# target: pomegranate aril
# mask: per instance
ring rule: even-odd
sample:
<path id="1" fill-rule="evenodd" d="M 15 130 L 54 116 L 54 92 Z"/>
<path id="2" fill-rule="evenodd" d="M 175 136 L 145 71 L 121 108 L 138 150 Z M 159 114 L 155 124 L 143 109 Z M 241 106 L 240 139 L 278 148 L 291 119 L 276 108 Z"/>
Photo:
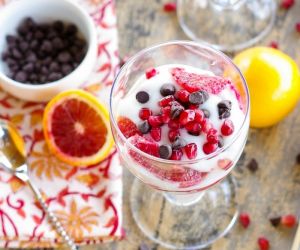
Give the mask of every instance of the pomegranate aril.
<path id="1" fill-rule="evenodd" d="M 210 154 L 216 151 L 218 147 L 218 145 L 219 144 L 215 143 L 206 142 L 203 146 L 203 152 L 206 154 Z"/>
<path id="2" fill-rule="evenodd" d="M 148 108 L 142 108 L 139 112 L 139 118 L 143 120 L 147 120 L 149 117 L 150 116 L 152 115 L 152 111 Z"/>
<path id="3" fill-rule="evenodd" d="M 167 2 L 169 3 L 165 3 L 163 7 L 164 11 L 167 12 L 172 12 L 176 11 L 177 6 L 176 3 L 177 2 Z"/>
<path id="4" fill-rule="evenodd" d="M 172 154 L 170 158 L 172 160 L 181 160 L 181 159 L 183 155 L 183 153 L 182 149 L 174 149 L 172 152 Z"/>
<path id="5" fill-rule="evenodd" d="M 268 239 L 265 238 L 265 237 L 262 237 L 258 238 L 258 245 L 260 249 L 261 250 L 269 250 L 270 246 Z"/>
<path id="6" fill-rule="evenodd" d="M 213 126 L 211 122 L 207 119 L 206 118 L 202 120 L 201 124 L 202 130 L 204 133 L 208 133 L 208 132 L 212 127 L 213 129 Z"/>
<path id="7" fill-rule="evenodd" d="M 151 137 L 157 142 L 161 140 L 161 128 L 159 127 L 153 127 L 155 128 L 151 128 L 150 133 Z"/>
<path id="8" fill-rule="evenodd" d="M 168 133 L 168 137 L 170 141 L 170 142 L 174 142 L 176 138 L 180 136 L 180 132 L 179 129 L 170 129 Z"/>
<path id="9" fill-rule="evenodd" d="M 178 91 L 175 94 L 175 96 L 177 99 L 178 100 L 182 103 L 188 103 L 189 99 L 189 92 L 186 90 L 183 89 Z"/>
<path id="10" fill-rule="evenodd" d="M 194 104 L 189 104 L 188 108 L 192 110 L 198 110 L 199 106 L 200 105 Z"/>
<path id="11" fill-rule="evenodd" d="M 295 27 L 296 31 L 300 33 L 300 22 L 299 22 L 295 24 Z"/>
<path id="12" fill-rule="evenodd" d="M 193 121 L 191 122 L 190 122 L 185 125 L 185 129 L 187 130 L 189 134 L 197 136 L 200 135 L 201 131 L 201 125 L 197 122 Z"/>
<path id="13" fill-rule="evenodd" d="M 282 0 L 280 6 L 282 7 L 280 8 L 287 9 L 288 9 L 292 7 L 295 3 L 295 1 L 293 0 Z"/>
<path id="14" fill-rule="evenodd" d="M 148 69 L 145 73 L 147 79 L 149 79 L 153 77 L 158 73 L 156 69 L 154 68 L 150 68 L 152 69 Z"/>
<path id="15" fill-rule="evenodd" d="M 216 129 L 212 128 L 208 131 L 207 136 L 207 141 L 213 143 L 218 143 L 219 139 L 219 137 Z"/>
<path id="16" fill-rule="evenodd" d="M 248 228 L 250 224 L 250 216 L 246 213 L 241 213 L 239 217 L 239 220 L 241 224 L 244 228 Z"/>
<path id="17" fill-rule="evenodd" d="M 222 125 L 221 128 L 221 132 L 223 136 L 228 136 L 232 134 L 234 130 L 234 126 L 232 121 L 227 119 L 226 119 Z"/>
<path id="18" fill-rule="evenodd" d="M 185 111 L 181 112 L 179 119 L 180 124 L 183 126 L 192 121 L 195 119 L 195 112 L 196 111 L 192 110 L 186 109 L 188 110 L 183 110 Z"/>
<path id="19" fill-rule="evenodd" d="M 269 45 L 269 47 L 276 49 L 280 48 L 279 47 L 278 43 L 275 41 L 271 41 Z"/>
<path id="20" fill-rule="evenodd" d="M 297 223 L 297 219 L 294 215 L 290 214 L 286 215 L 285 215 L 281 217 L 281 224 L 286 227 L 290 228 L 294 227 Z"/>
<path id="21" fill-rule="evenodd" d="M 179 120 L 170 120 L 168 123 L 168 127 L 171 129 L 179 129 L 180 127 L 180 125 Z"/>
<path id="22" fill-rule="evenodd" d="M 197 145 L 195 143 L 192 143 L 188 144 L 184 147 L 185 153 L 189 160 L 190 159 L 195 159 L 197 155 Z"/>
<path id="23" fill-rule="evenodd" d="M 201 123 L 205 117 L 204 112 L 201 110 L 197 109 L 196 111 L 195 109 L 195 121 Z"/>
<path id="24" fill-rule="evenodd" d="M 166 124 L 171 120 L 170 116 L 171 108 L 170 106 L 165 106 L 167 107 L 162 107 L 161 110 L 161 118 L 163 123 Z"/>
<path id="25" fill-rule="evenodd" d="M 168 95 L 170 96 L 167 96 L 163 98 L 159 101 L 159 106 L 164 107 L 170 105 L 175 99 L 173 95 Z"/>
<path id="26" fill-rule="evenodd" d="M 149 116 L 148 120 L 149 124 L 153 127 L 158 127 L 162 125 L 162 121 L 161 116 L 151 116 L 153 115 Z"/>

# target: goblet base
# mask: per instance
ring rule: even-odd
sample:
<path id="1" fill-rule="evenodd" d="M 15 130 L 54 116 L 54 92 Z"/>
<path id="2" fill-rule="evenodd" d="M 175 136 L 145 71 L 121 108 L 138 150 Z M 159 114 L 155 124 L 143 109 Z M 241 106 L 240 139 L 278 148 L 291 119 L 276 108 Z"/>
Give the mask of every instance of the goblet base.
<path id="1" fill-rule="evenodd" d="M 153 241 L 167 248 L 174 249 L 197 249 L 204 248 L 210 245 L 229 231 L 237 220 L 238 214 L 237 205 L 235 201 L 236 195 L 236 186 L 233 177 L 230 175 L 219 184 L 201 193 L 195 198 L 195 202 L 190 202 L 190 204 L 181 204 L 175 199 L 170 199 L 169 195 L 152 189 L 136 179 L 133 184 L 130 198 L 132 214 L 135 221 L 142 232 Z M 184 196 L 190 194 L 181 194 Z"/>

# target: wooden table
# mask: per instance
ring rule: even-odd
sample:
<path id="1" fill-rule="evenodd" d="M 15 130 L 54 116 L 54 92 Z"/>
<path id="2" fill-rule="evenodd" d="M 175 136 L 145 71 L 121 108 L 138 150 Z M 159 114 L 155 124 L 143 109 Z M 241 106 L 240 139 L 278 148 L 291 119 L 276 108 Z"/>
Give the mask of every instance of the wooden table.
<path id="1" fill-rule="evenodd" d="M 296 164 L 295 158 L 300 151 L 300 104 L 297 109 L 283 121 L 279 124 L 269 129 L 251 130 L 245 152 L 238 165 L 233 172 L 238 181 L 239 188 L 238 193 L 238 199 L 242 210 L 250 213 L 252 221 L 249 229 L 245 230 L 237 223 L 227 236 L 213 244 L 210 250 L 257 250 L 257 238 L 262 235 L 268 236 L 273 250 L 289 250 L 296 230 L 274 229 L 268 221 L 268 216 L 280 214 L 300 212 L 300 165 Z M 127 0 L 117 0 L 117 8 L 120 52 L 121 56 L 129 55 L 154 44 L 174 39 L 188 39 L 178 25 L 175 13 L 169 14 L 162 11 L 163 0 L 149 0 L 145 1 Z M 300 21 L 300 1 L 289 11 L 279 10 L 277 15 L 276 26 L 271 33 L 261 44 L 268 44 L 273 40 L 278 42 L 281 50 L 292 56 L 300 67 L 300 35 L 294 32 L 294 25 L 296 21 Z M 95 247 L 87 247 L 83 249 L 138 250 L 142 243 L 147 245 L 149 249 L 158 250 L 164 249 L 145 238 L 136 226 L 130 213 L 129 204 L 129 189 L 133 179 L 132 175 L 125 169 L 124 178 L 124 225 L 127 235 L 126 239 L 121 242 Z M 258 160 L 259 170 L 255 173 L 251 173 L 245 166 L 252 157 Z"/>

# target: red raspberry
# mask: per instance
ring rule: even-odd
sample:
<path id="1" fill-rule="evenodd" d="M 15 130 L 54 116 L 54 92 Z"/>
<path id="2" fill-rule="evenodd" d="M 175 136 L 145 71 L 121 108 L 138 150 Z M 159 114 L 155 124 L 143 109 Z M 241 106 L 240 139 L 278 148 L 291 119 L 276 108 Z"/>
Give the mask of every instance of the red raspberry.
<path id="1" fill-rule="evenodd" d="M 295 27 L 296 31 L 300 33 L 300 22 L 299 22 L 295 24 Z"/>
<path id="2" fill-rule="evenodd" d="M 183 155 L 182 149 L 177 149 L 172 151 L 172 156 L 171 154 L 170 160 L 181 160 L 181 159 Z"/>
<path id="3" fill-rule="evenodd" d="M 151 116 L 153 115 L 149 116 L 148 120 L 149 124 L 153 127 L 158 127 L 162 125 L 162 121 L 161 116 Z"/>
<path id="4" fill-rule="evenodd" d="M 210 154 L 216 151 L 218 147 L 218 145 L 219 144 L 215 143 L 206 142 L 203 146 L 203 152 L 206 154 Z"/>
<path id="5" fill-rule="evenodd" d="M 197 145 L 194 143 L 189 143 L 191 144 L 187 144 L 184 148 L 186 155 L 188 158 L 189 159 L 195 159 L 197 155 Z"/>
<path id="6" fill-rule="evenodd" d="M 189 101 L 189 92 L 186 90 L 182 89 L 178 91 L 177 91 L 175 95 L 176 98 L 182 103 L 188 103 Z"/>
<path id="7" fill-rule="evenodd" d="M 282 7 L 280 8 L 287 9 L 288 9 L 292 7 L 295 3 L 295 1 L 293 0 L 282 0 L 280 6 Z"/>
<path id="8" fill-rule="evenodd" d="M 228 136 L 232 134 L 234 130 L 234 126 L 231 120 L 227 119 L 226 119 L 222 125 L 221 127 L 221 131 L 222 135 L 227 136 Z"/>
<path id="9" fill-rule="evenodd" d="M 158 73 L 156 69 L 154 68 L 150 68 L 152 69 L 148 69 L 145 73 L 147 79 L 149 79 L 153 77 Z"/>
<path id="10" fill-rule="evenodd" d="M 153 127 L 152 129 L 151 127 L 150 133 L 151 137 L 157 142 L 161 140 L 161 128 L 159 127 Z"/>
<path id="11" fill-rule="evenodd" d="M 180 132 L 179 129 L 170 129 L 168 133 L 168 137 L 170 141 L 170 142 L 174 142 L 176 138 L 180 136 Z"/>
<path id="12" fill-rule="evenodd" d="M 242 225 L 244 228 L 248 228 L 250 224 L 250 218 L 248 214 L 246 213 L 241 213 L 239 217 L 239 220 Z"/>
<path id="13" fill-rule="evenodd" d="M 204 112 L 201 110 L 197 109 L 196 111 L 195 109 L 195 121 L 201 123 L 205 117 Z"/>
<path id="14" fill-rule="evenodd" d="M 169 2 L 165 4 L 164 4 L 163 8 L 165 12 L 172 12 L 176 11 L 177 6 L 176 3 L 177 2 Z"/>
<path id="15" fill-rule="evenodd" d="M 297 223 L 297 219 L 294 215 L 290 214 L 286 215 L 281 217 L 281 224 L 286 227 L 291 228 L 293 228 Z"/>
<path id="16" fill-rule="evenodd" d="M 218 134 L 216 129 L 212 128 L 210 129 L 209 130 L 207 134 L 207 141 L 213 143 L 218 143 L 219 139 Z"/>
<path id="17" fill-rule="evenodd" d="M 159 101 L 159 106 L 164 107 L 165 107 L 171 104 L 171 101 L 172 103 L 175 99 L 173 95 L 168 95 L 170 96 L 167 96 L 163 98 Z"/>
<path id="18" fill-rule="evenodd" d="M 213 126 L 209 120 L 205 118 L 204 118 L 201 123 L 202 130 L 204 133 L 208 133 L 208 132 L 212 127 L 213 129 Z"/>
<path id="19" fill-rule="evenodd" d="M 179 129 L 180 128 L 180 124 L 178 120 L 170 120 L 168 123 L 168 127 L 171 129 Z"/>
<path id="20" fill-rule="evenodd" d="M 148 108 L 141 108 L 140 112 L 139 110 L 139 115 L 140 119 L 144 120 L 148 120 L 149 116 L 152 115 L 152 111 Z"/>
<path id="21" fill-rule="evenodd" d="M 187 123 L 185 126 L 185 128 L 190 134 L 195 135 L 200 135 L 201 131 L 201 125 L 195 121 L 194 121 Z"/>
<path id="22" fill-rule="evenodd" d="M 182 112 L 181 113 L 179 119 L 180 124 L 183 126 L 190 122 L 194 120 L 195 116 L 195 111 L 193 110 L 187 110 L 189 109 L 185 110 Z"/>
<path id="23" fill-rule="evenodd" d="M 269 250 L 270 246 L 269 242 L 265 237 L 262 237 L 258 238 L 258 243 L 260 250 Z"/>

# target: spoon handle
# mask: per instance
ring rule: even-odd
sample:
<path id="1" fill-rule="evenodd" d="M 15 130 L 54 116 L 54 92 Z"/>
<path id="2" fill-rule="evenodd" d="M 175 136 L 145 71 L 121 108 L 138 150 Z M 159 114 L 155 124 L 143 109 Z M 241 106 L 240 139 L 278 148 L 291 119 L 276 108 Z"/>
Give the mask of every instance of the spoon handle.
<path id="1" fill-rule="evenodd" d="M 58 234 L 62 237 L 65 242 L 70 248 L 72 250 L 77 250 L 79 249 L 76 245 L 74 241 L 67 233 L 60 222 L 58 220 L 54 213 L 50 211 L 48 206 L 44 200 L 38 188 L 29 180 L 27 181 L 29 186 L 32 190 L 47 216 L 52 225 L 56 230 Z"/>

